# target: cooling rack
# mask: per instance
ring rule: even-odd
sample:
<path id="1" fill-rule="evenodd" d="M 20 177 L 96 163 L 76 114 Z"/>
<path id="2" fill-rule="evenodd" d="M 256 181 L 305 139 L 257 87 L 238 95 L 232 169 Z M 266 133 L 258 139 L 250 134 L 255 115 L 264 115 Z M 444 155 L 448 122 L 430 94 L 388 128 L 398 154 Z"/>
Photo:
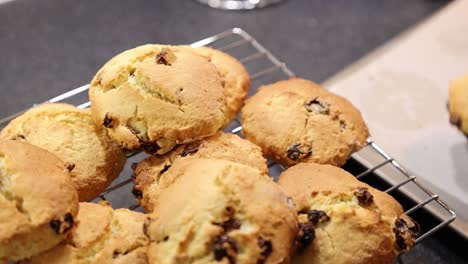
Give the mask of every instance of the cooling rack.
<path id="1" fill-rule="evenodd" d="M 456 217 L 455 213 L 433 192 L 418 182 L 415 176 L 411 174 L 376 144 L 372 139 L 368 138 L 366 147 L 353 155 L 349 163 L 353 163 L 361 169 L 351 171 L 357 178 L 368 183 L 392 195 L 400 202 L 404 204 L 406 214 L 410 215 L 418 221 L 418 217 L 422 217 L 419 211 L 424 210 L 436 212 L 437 220 L 429 226 L 422 226 L 422 231 L 417 238 L 416 244 L 440 229 L 450 224 Z M 239 28 L 234 28 L 191 44 L 192 47 L 210 46 L 228 53 L 237 58 L 246 67 L 250 74 L 253 88 L 249 93 L 253 94 L 260 85 L 295 76 L 293 72 L 281 61 L 246 32 Z M 127 155 L 128 161 L 125 168 L 121 174 L 107 190 L 102 193 L 98 199 L 109 200 L 114 207 L 127 207 L 133 210 L 141 210 L 131 194 L 131 173 L 130 164 L 138 161 L 145 157 L 144 153 L 133 152 Z M 87 96 L 88 84 L 48 100 L 44 103 L 68 102 L 73 104 L 80 108 L 91 107 Z M 281 172 L 286 168 L 270 160 L 268 164 L 270 175 L 276 179 Z M 241 135 L 242 126 L 238 118 L 227 127 L 226 131 Z M 6 125 L 11 120 L 25 111 L 0 119 L 0 128 Z M 402 202 L 402 194 L 411 197 L 411 202 Z M 384 184 L 375 184 L 376 179 L 380 180 Z M 373 157 L 368 159 L 364 157 Z"/>

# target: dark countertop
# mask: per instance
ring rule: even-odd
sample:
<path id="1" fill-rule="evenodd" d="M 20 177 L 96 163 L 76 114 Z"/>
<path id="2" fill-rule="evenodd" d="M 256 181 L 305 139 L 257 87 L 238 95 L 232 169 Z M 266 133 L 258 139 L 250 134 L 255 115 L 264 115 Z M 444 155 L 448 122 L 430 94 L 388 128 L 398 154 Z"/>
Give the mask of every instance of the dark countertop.
<path id="1" fill-rule="evenodd" d="M 417 23 L 444 5 L 447 1 L 425 0 L 376 0 L 372 1 L 358 0 L 353 1 L 339 0 L 290 0 L 283 4 L 266 9 L 246 12 L 228 12 L 211 9 L 196 3 L 192 0 L 164 1 L 83 0 L 79 1 L 69 0 L 19 0 L 0 5 L 0 67 L 0 117 L 11 114 L 88 82 L 99 67 L 112 56 L 121 51 L 145 43 L 187 44 L 233 27 L 242 27 L 289 65 L 297 75 L 320 82 L 409 27 Z M 460 252 L 451 249 L 446 229 L 442 234 L 418 244 L 410 253 L 403 256 L 402 263 L 466 263 L 468 259 L 461 257 Z"/>

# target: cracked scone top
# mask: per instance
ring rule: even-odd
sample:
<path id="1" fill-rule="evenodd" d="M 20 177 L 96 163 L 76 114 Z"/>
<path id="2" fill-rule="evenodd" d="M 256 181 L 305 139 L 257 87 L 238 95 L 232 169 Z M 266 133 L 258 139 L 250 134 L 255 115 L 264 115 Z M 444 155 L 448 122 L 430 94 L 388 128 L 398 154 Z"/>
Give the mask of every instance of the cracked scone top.
<path id="1" fill-rule="evenodd" d="M 354 176 L 337 167 L 310 163 L 302 163 L 291 167 L 280 175 L 278 183 L 288 195 L 294 199 L 299 218 L 299 232 L 296 238 L 297 244 L 296 254 L 292 262 L 296 264 L 303 263 L 363 264 L 372 263 L 393 263 L 398 254 L 408 250 L 414 245 L 414 237 L 420 227 L 403 213 L 401 205 L 391 196 L 357 180 Z"/>
<path id="2" fill-rule="evenodd" d="M 150 244 L 148 252 L 150 263 L 236 263 L 240 264 L 249 263 L 289 263 L 290 255 L 294 239 L 297 232 L 297 216 L 292 202 L 272 180 L 258 170 L 251 167 L 228 161 L 211 159 L 197 159 L 178 169 L 179 176 L 173 183 L 162 191 L 159 200 L 150 216 L 149 224 L 146 229 L 150 240 Z"/>
<path id="3" fill-rule="evenodd" d="M 243 139 L 236 135 L 229 133 L 217 132 L 216 134 L 203 140 L 180 146 L 173 151 L 162 157 L 152 156 L 140 162 L 135 168 L 133 177 L 135 186 L 133 192 L 139 202 L 147 211 L 151 212 L 159 194 L 160 190 L 168 186 L 174 181 L 176 174 L 172 173 L 172 170 L 190 161 L 202 158 L 208 158 L 226 160 L 250 166 L 259 170 L 266 175 L 268 170 L 260 148 L 247 140 Z"/>
<path id="4" fill-rule="evenodd" d="M 68 104 L 43 104 L 29 110 L 9 123 L 0 133 L 1 138 L 13 139 L 26 142 L 50 151 L 65 162 L 70 170 L 73 184 L 77 190 L 80 201 L 87 201 L 97 197 L 120 173 L 125 162 L 125 157 L 122 151 L 108 136 L 106 131 L 96 126 L 91 116 L 89 109 L 80 109 Z"/>
<path id="5" fill-rule="evenodd" d="M 68 171 L 62 161 L 52 154 L 44 150 L 26 143 L 1 139 L 0 144 L 0 264 L 10 259 L 16 261 L 32 256 L 53 247 L 62 241 L 73 227 L 78 209 L 78 201 L 76 192 L 72 185 Z"/>
<path id="6" fill-rule="evenodd" d="M 449 93 L 449 102 L 450 122 L 459 127 L 464 134 L 468 136 L 468 74 L 467 74 L 457 79 L 452 81 L 450 86 Z"/>
<path id="7" fill-rule="evenodd" d="M 125 263 L 144 264 L 148 263 L 146 251 L 149 241 L 143 232 L 144 225 L 148 218 L 147 215 L 126 209 L 119 209 L 113 210 L 110 206 L 103 203 L 98 204 L 82 202 L 79 206 L 78 223 L 76 228 L 72 231 L 71 236 L 56 247 L 32 258 L 24 263 L 38 264 L 42 263 L 47 264 L 75 263 L 98 264 L 123 264 Z"/>
<path id="8" fill-rule="evenodd" d="M 227 104 L 225 113 L 226 117 L 225 126 L 234 119 L 235 119 L 237 114 L 242 107 L 246 97 L 250 88 L 250 77 L 247 71 L 239 61 L 233 57 L 221 51 L 209 47 L 189 48 L 196 53 L 205 57 L 214 65 L 220 74 L 226 97 L 226 102 Z"/>
<path id="9" fill-rule="evenodd" d="M 302 162 L 313 162 L 340 166 L 344 164 L 352 152 L 357 151 L 366 144 L 366 140 L 369 134 L 360 112 L 347 100 L 324 89 L 312 82 L 297 78 L 293 78 L 260 87 L 255 95 L 248 99 L 242 110 L 242 117 L 243 133 L 245 137 L 261 147 L 265 155 L 283 164 L 290 166 Z"/>
<path id="10" fill-rule="evenodd" d="M 114 57 L 99 70 L 91 82 L 89 93 L 92 113 L 96 123 L 100 124 L 107 128 L 109 135 L 126 149 L 142 149 L 151 154 L 162 154 L 172 149 L 175 145 L 191 142 L 211 135 L 224 125 L 224 116 L 226 100 L 220 77 L 215 67 L 205 58 L 186 49 L 173 46 L 153 45 L 144 45 L 124 52 Z"/>

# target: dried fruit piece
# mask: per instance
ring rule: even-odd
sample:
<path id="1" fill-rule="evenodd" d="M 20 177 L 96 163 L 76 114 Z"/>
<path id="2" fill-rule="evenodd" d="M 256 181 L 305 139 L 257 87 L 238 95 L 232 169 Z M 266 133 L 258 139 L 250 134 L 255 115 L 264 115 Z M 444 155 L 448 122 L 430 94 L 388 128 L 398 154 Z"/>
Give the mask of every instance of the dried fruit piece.
<path id="1" fill-rule="evenodd" d="M 306 214 L 308 215 L 308 219 L 312 224 L 317 225 L 318 223 L 322 223 L 326 222 L 330 220 L 330 218 L 324 211 L 316 210 L 311 210 Z"/>
<path id="2" fill-rule="evenodd" d="M 231 231 L 229 230 L 239 229 L 241 227 L 241 223 L 236 219 L 232 218 L 233 219 L 229 219 L 219 224 L 217 223 L 214 224 L 221 226 L 224 230 L 226 232 Z"/>
<path id="3" fill-rule="evenodd" d="M 299 251 L 302 250 L 309 245 L 310 245 L 315 238 L 315 230 L 312 224 L 307 222 L 308 223 L 299 223 L 299 231 L 297 235 L 296 236 L 295 240 L 298 244 L 298 247 Z"/>
<path id="4" fill-rule="evenodd" d="M 264 264 L 267 259 L 272 252 L 273 251 L 273 247 L 271 241 L 264 239 L 261 237 L 259 237 L 257 243 L 261 251 L 260 255 L 262 256 L 257 260 L 257 264 Z"/>
<path id="5" fill-rule="evenodd" d="M 161 64 L 169 66 L 171 66 L 172 63 L 175 59 L 175 55 L 167 48 L 163 48 L 156 56 L 156 62 L 157 64 Z"/>
<path id="6" fill-rule="evenodd" d="M 409 217 L 405 215 L 404 217 L 405 219 L 402 218 L 403 216 L 399 218 L 395 221 L 395 226 L 393 230 L 394 234 L 395 234 L 396 244 L 399 249 L 405 251 L 410 250 L 408 249 L 414 245 L 414 239 L 419 231 L 419 225 L 415 222 Z"/>
<path id="7" fill-rule="evenodd" d="M 229 236 L 225 234 L 221 234 L 223 235 L 218 236 L 215 241 L 214 244 L 214 256 L 215 260 L 220 261 L 224 258 L 226 257 L 228 259 L 229 263 L 234 264 L 235 262 L 237 251 L 237 247 L 234 240 L 229 237 Z"/>
<path id="8" fill-rule="evenodd" d="M 369 192 L 367 188 L 363 187 L 358 187 L 354 194 L 357 198 L 361 206 L 367 206 L 371 205 L 373 201 L 373 197 L 371 193 Z"/>
<path id="9" fill-rule="evenodd" d="M 142 191 L 134 187 L 133 186 L 132 193 L 133 194 L 135 198 L 140 199 L 144 196 L 143 195 Z"/>
<path id="10" fill-rule="evenodd" d="M 155 154 L 157 151 L 161 149 L 161 148 L 156 142 L 146 141 L 141 141 L 141 146 L 143 150 L 151 154 Z"/>
<path id="11" fill-rule="evenodd" d="M 106 113 L 105 117 L 103 121 L 103 126 L 104 126 L 108 128 L 112 128 L 113 124 L 111 123 L 113 123 L 113 119 L 110 117 L 109 113 Z"/>
<path id="12" fill-rule="evenodd" d="M 320 98 L 318 96 L 310 101 L 304 104 L 304 106 L 308 112 L 312 112 L 318 114 L 322 114 L 326 115 L 329 114 L 329 104 L 318 99 Z"/>
<path id="13" fill-rule="evenodd" d="M 299 160 L 300 159 L 309 157 L 312 153 L 312 148 L 310 145 L 297 143 L 295 144 L 290 145 L 287 151 L 287 157 L 292 160 L 295 161 Z"/>
<path id="14" fill-rule="evenodd" d="M 184 149 L 180 154 L 181 157 L 184 157 L 188 155 L 192 155 L 198 152 L 198 150 L 199 146 L 195 144 L 188 144 L 190 145 L 186 145 Z"/>
<path id="15" fill-rule="evenodd" d="M 66 169 L 70 172 L 75 168 L 75 164 L 74 163 L 66 162 L 65 165 Z"/>
<path id="16" fill-rule="evenodd" d="M 74 220 L 72 215 L 70 214 L 72 213 L 68 213 L 64 215 L 63 220 L 55 219 L 56 220 L 51 220 L 49 224 L 56 234 L 63 234 L 67 232 L 72 228 L 74 224 Z"/>

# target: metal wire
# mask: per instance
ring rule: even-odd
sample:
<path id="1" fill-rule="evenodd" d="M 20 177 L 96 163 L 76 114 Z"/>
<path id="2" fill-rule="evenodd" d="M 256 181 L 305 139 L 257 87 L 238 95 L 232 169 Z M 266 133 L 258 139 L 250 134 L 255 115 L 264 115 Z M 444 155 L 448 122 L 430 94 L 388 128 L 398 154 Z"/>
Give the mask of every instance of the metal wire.
<path id="1" fill-rule="evenodd" d="M 257 81 L 262 78 L 281 71 L 284 77 L 292 77 L 296 75 L 282 62 L 275 57 L 271 52 L 266 49 L 245 31 L 239 28 L 234 28 L 191 44 L 192 47 L 211 46 L 215 45 L 218 41 L 236 38 L 218 48 L 225 51 L 231 51 L 240 48 L 248 47 L 254 49 L 248 55 L 238 58 L 247 68 L 257 61 L 267 59 L 270 65 L 250 73 L 252 82 Z M 414 175 L 409 174 L 402 166 L 385 152 L 369 137 L 367 148 L 379 155 L 384 161 L 368 166 L 363 165 L 368 169 L 356 176 L 359 179 L 368 175 L 375 175 L 380 176 L 374 172 L 385 166 L 392 166 L 403 179 L 400 183 L 393 184 L 385 192 L 390 193 L 412 183 L 421 191 L 425 194 L 425 198 L 404 213 L 411 214 L 434 202 L 438 204 L 447 213 L 447 217 L 442 217 L 441 222 L 424 233 L 417 238 L 416 243 L 431 235 L 440 229 L 450 224 L 456 217 L 455 213 L 435 194 L 426 187 L 419 183 Z M 87 91 L 90 85 L 84 85 L 84 86 L 74 89 L 51 99 L 45 102 L 60 102 Z M 104 191 L 99 198 L 106 201 L 105 195 L 117 191 L 124 186 L 131 183 L 131 178 L 127 179 L 115 184 Z M 0 120 L 1 127 L 14 118 L 25 112 L 25 111 L 14 114 Z M 276 164 L 282 171 L 287 168 L 270 160 L 268 162 L 268 168 L 273 168 Z M 239 133 L 242 129 L 241 123 L 237 120 L 233 121 L 240 125 L 230 130 L 233 133 Z M 84 102 L 77 105 L 80 109 L 90 107 L 90 102 Z M 139 152 L 135 152 L 127 154 L 128 158 L 135 155 Z M 129 209 L 135 209 L 140 206 L 135 203 Z"/>

